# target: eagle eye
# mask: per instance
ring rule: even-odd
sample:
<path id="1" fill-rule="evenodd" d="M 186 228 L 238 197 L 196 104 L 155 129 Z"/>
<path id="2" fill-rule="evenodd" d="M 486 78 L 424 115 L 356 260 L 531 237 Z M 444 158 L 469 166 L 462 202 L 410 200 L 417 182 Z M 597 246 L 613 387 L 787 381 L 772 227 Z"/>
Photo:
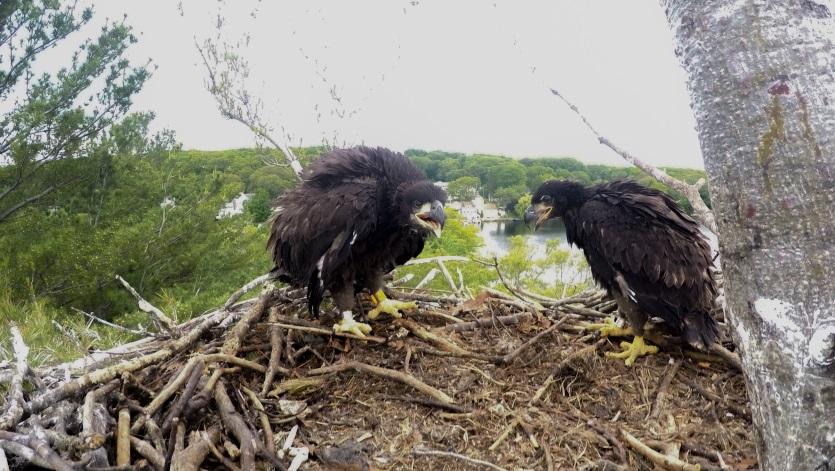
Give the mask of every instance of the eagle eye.
<path id="1" fill-rule="evenodd" d="M 550 203 L 553 201 L 553 197 L 549 195 L 546 194 L 541 197 L 541 201 L 545 203 Z"/>
<path id="2" fill-rule="evenodd" d="M 418 209 L 422 206 L 422 203 L 420 201 L 416 200 L 415 199 L 412 203 L 412 207 L 417 210 Z"/>

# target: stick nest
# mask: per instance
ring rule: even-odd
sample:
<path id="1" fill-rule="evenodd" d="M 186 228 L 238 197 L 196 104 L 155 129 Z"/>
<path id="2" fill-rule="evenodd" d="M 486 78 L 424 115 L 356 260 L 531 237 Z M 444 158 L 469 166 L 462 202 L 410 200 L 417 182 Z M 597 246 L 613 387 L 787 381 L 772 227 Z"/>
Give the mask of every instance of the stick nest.
<path id="1" fill-rule="evenodd" d="M 399 320 L 385 319 L 373 323 L 374 335 L 365 340 L 330 333 L 333 319 L 305 320 L 302 292 L 268 287 L 256 298 L 226 306 L 151 337 L 70 363 L 38 370 L 26 368 L 24 358 L 0 366 L 1 417 L 7 422 L 0 430 L 0 470 L 7 461 L 12 470 L 32 465 L 52 469 L 312 469 L 370 470 L 375 469 L 654 469 L 746 469 L 757 466 L 743 375 L 719 357 L 685 351 L 673 342 L 661 339 L 662 352 L 628 367 L 602 354 L 617 349 L 617 339 L 604 339 L 585 330 L 583 322 L 598 321 L 614 313 L 614 303 L 594 291 L 560 301 L 508 296 L 488 289 L 471 299 L 392 291 L 391 298 L 418 300 L 419 309 Z"/>

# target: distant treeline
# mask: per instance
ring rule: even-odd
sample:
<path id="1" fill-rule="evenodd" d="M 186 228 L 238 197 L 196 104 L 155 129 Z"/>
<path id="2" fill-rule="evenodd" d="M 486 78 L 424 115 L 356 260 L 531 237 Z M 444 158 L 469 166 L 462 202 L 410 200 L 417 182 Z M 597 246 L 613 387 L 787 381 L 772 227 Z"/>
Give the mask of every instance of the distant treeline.
<path id="1" fill-rule="evenodd" d="M 594 184 L 621 178 L 629 178 L 671 193 L 686 210 L 690 211 L 690 206 L 684 197 L 656 181 L 635 167 L 629 166 L 587 165 L 574 158 L 566 157 L 523 158 L 519 159 L 499 155 L 467 154 L 411 149 L 404 152 L 433 180 L 450 182 L 449 192 L 454 196 L 463 198 L 470 194 L 478 193 L 502 207 L 512 209 L 521 196 L 534 191 L 542 182 L 552 179 L 569 179 L 588 184 Z M 671 176 L 693 184 L 705 176 L 704 170 L 676 168 L 664 168 Z M 707 185 L 701 188 L 702 196 L 707 199 Z"/>

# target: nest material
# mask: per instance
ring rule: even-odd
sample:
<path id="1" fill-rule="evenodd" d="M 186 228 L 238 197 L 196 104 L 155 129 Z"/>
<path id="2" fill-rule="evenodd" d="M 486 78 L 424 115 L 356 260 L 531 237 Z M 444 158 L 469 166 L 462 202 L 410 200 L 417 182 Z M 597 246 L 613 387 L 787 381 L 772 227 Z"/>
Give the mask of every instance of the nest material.
<path id="1" fill-rule="evenodd" d="M 300 292 L 270 288 L 254 299 L 227 306 L 148 338 L 68 364 L 41 370 L 27 370 L 24 358 L 0 368 L 0 381 L 7 383 L 7 398 L 0 417 L 0 471 L 7 459 L 12 469 L 30 464 L 51 469 L 334 469 L 357 470 L 386 469 L 651 469 L 655 465 L 671 469 L 746 469 L 757 466 L 743 376 L 721 358 L 687 351 L 664 340 L 661 354 L 640 359 L 632 368 L 602 355 L 614 342 L 587 332 L 583 323 L 609 316 L 616 306 L 598 292 L 557 301 L 523 295 L 514 298 L 488 289 L 469 301 L 420 293 L 390 292 L 392 298 L 418 300 L 420 309 L 402 319 L 378 321 L 367 341 L 330 332 L 330 318 L 318 323 L 297 318 L 305 306 Z"/>

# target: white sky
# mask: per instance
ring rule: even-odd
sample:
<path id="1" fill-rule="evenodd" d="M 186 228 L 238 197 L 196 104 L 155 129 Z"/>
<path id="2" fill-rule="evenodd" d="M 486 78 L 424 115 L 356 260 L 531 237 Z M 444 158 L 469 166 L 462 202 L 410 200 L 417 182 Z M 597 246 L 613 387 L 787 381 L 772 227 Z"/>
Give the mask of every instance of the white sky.
<path id="1" fill-rule="evenodd" d="M 158 127 L 172 127 L 186 148 L 219 149 L 253 145 L 252 135 L 242 125 L 222 119 L 204 85 L 204 72 L 193 43 L 212 34 L 219 4 L 226 19 L 225 38 L 236 41 L 247 31 L 252 38 L 244 52 L 252 68 L 252 91 L 263 99 L 270 121 L 285 126 L 293 145 L 311 145 L 336 137 L 339 143 L 381 145 L 400 150 L 415 148 L 528 156 L 573 156 L 587 162 L 623 165 L 623 161 L 596 141 L 571 112 L 547 90 L 555 86 L 580 107 L 600 131 L 631 152 L 654 164 L 701 167 L 702 163 L 683 70 L 679 67 L 662 9 L 655 0 L 470 1 L 418 0 L 264 2 L 235 0 L 225 6 L 209 0 L 183 0 L 183 16 L 172 0 L 94 0 L 96 15 L 86 34 L 93 34 L 106 17 L 119 18 L 126 13 L 140 40 L 129 52 L 137 63 L 151 58 L 158 69 L 135 101 L 135 109 L 156 111 Z M 67 55 L 51 54 L 43 59 L 63 63 Z M 332 86 L 343 103 L 337 104 L 331 97 Z"/>

